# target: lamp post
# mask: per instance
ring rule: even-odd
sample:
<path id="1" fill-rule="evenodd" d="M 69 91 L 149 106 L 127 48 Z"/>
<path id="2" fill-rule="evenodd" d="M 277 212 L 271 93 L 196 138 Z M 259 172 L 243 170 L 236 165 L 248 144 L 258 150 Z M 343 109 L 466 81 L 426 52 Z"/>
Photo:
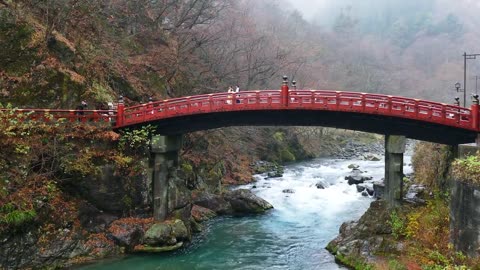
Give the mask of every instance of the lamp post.
<path id="1" fill-rule="evenodd" d="M 466 107 L 466 93 L 465 88 L 461 89 L 461 85 L 458 81 L 456 84 L 455 82 L 455 87 L 457 92 L 463 92 L 464 94 L 464 101 L 463 106 Z M 459 98 L 454 99 L 458 101 L 458 106 L 460 106 Z"/>
<path id="2" fill-rule="evenodd" d="M 463 55 L 464 59 L 464 83 L 463 87 L 464 93 L 464 106 L 466 106 L 466 97 L 467 85 L 466 87 L 467 79 L 467 74 L 466 76 L 467 70 L 467 60 L 476 59 L 477 56 L 480 56 L 480 54 L 467 54 L 465 51 Z"/>

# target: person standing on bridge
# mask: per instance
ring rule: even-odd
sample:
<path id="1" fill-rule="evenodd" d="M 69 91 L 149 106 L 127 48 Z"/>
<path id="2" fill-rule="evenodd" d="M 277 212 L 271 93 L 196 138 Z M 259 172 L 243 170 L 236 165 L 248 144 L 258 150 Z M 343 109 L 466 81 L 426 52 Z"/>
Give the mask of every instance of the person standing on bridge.
<path id="1" fill-rule="evenodd" d="M 239 93 L 240 89 L 241 88 L 237 85 L 236 84 L 235 93 Z M 238 94 L 236 94 L 236 102 L 237 104 L 241 102 L 240 101 L 238 98 L 241 96 Z"/>
<path id="2" fill-rule="evenodd" d="M 84 115 L 83 109 L 84 110 L 86 110 L 88 105 L 86 101 L 84 100 L 82 100 L 80 105 L 76 107 L 76 110 L 79 111 L 75 114 L 80 115 Z"/>
<path id="3" fill-rule="evenodd" d="M 227 91 L 229 94 L 227 97 L 227 104 L 232 104 L 232 100 L 231 100 L 233 96 L 229 93 L 234 93 L 233 87 L 231 86 L 230 85 Z"/>

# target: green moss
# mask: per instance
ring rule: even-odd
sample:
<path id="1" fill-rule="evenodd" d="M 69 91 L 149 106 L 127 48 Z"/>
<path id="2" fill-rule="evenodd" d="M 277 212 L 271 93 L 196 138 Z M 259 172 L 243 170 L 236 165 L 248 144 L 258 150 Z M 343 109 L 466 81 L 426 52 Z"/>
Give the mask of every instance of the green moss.
<path id="1" fill-rule="evenodd" d="M 31 80 L 22 82 L 11 94 L 10 101 L 20 106 L 50 107 L 55 107 L 74 108 L 77 104 L 82 95 L 85 90 L 85 84 L 72 80 L 69 74 L 53 69 L 45 69 L 33 73 Z"/>
<path id="2" fill-rule="evenodd" d="M 0 66 L 8 75 L 19 76 L 29 71 L 33 64 L 39 60 L 37 48 L 31 45 L 33 32 L 32 26 L 22 23 L 17 23 L 13 15 L 8 10 L 0 10 Z"/>
<path id="3" fill-rule="evenodd" d="M 285 134 L 284 133 L 279 131 L 280 132 L 275 132 L 273 135 L 273 137 L 275 141 L 280 143 L 284 141 L 285 137 Z"/>
<path id="4" fill-rule="evenodd" d="M 280 158 L 282 162 L 291 162 L 296 160 L 296 159 L 295 155 L 291 153 L 288 149 L 284 148 L 285 149 L 280 150 Z"/>
<path id="5" fill-rule="evenodd" d="M 364 260 L 357 257 L 347 256 L 341 254 L 337 254 L 335 257 L 336 261 L 347 266 L 352 268 L 356 270 L 372 270 L 374 269 L 373 265 L 366 263 Z"/>
<path id="6" fill-rule="evenodd" d="M 116 100 L 116 96 L 115 98 L 113 94 L 112 95 L 113 91 L 108 85 L 105 85 L 97 81 L 94 81 L 91 87 L 87 90 L 83 96 L 84 97 L 88 99 L 97 101 L 98 102 L 107 103 Z"/>

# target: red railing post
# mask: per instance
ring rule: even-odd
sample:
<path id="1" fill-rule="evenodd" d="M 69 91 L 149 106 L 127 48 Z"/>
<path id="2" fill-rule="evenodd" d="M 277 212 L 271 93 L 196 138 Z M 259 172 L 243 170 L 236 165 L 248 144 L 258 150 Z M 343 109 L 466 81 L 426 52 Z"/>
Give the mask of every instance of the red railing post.
<path id="1" fill-rule="evenodd" d="M 473 102 L 471 106 L 472 120 L 472 127 L 477 131 L 479 131 L 479 99 L 478 95 L 474 95 L 473 98 Z"/>
<path id="2" fill-rule="evenodd" d="M 282 105 L 287 106 L 288 106 L 289 98 L 289 93 L 288 78 L 287 76 L 283 76 L 283 81 L 281 89 L 281 95 Z"/>
<path id="3" fill-rule="evenodd" d="M 119 101 L 117 107 L 117 113 L 116 126 L 122 126 L 124 123 L 124 109 L 125 111 L 123 96 L 120 96 Z"/>

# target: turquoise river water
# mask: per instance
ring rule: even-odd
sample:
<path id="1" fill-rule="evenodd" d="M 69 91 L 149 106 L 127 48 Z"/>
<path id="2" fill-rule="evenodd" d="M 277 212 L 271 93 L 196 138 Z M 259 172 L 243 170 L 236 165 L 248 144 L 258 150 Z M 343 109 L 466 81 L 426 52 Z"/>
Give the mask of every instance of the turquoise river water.
<path id="1" fill-rule="evenodd" d="M 318 159 L 287 166 L 283 178 L 265 179 L 260 175 L 257 182 L 240 188 L 251 188 L 256 194 L 270 202 L 276 208 L 266 215 L 237 218 L 220 218 L 207 223 L 203 232 L 195 236 L 193 242 L 183 249 L 167 254 L 129 256 L 119 259 L 103 261 L 78 268 L 84 270 L 112 270 L 135 269 L 153 270 L 234 269 L 273 269 L 326 270 L 345 269 L 335 263 L 333 257 L 324 249 L 329 241 L 336 237 L 339 227 L 343 222 L 359 218 L 367 209 L 372 199 L 367 197 L 363 197 L 356 190 L 355 185 L 349 186 L 343 178 L 350 172 L 348 165 L 354 163 L 358 165 L 376 180 L 380 180 L 384 173 L 384 162 L 352 160 Z M 315 183 L 322 182 L 326 189 L 317 189 Z M 283 193 L 284 189 L 292 189 L 295 193 Z M 410 168 L 406 166 L 405 171 L 410 172 Z"/>

